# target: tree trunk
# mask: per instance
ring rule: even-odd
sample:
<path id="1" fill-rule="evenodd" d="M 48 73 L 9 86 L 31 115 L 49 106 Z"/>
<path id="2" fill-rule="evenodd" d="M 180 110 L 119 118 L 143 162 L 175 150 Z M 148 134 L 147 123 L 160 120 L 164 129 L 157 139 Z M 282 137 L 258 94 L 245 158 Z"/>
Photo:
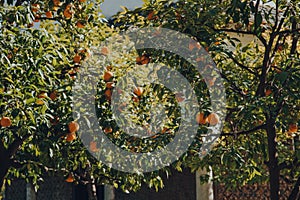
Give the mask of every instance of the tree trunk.
<path id="1" fill-rule="evenodd" d="M 267 121 L 267 127 L 268 145 L 269 163 L 268 163 L 270 184 L 270 199 L 273 200 L 279 200 L 279 194 L 280 182 L 279 184 L 280 171 L 278 165 L 277 150 L 276 146 L 277 146 L 276 138 L 275 121 L 272 119 L 271 119 Z"/>
<path id="2" fill-rule="evenodd" d="M 7 158 L 8 157 L 2 154 L 4 153 L 0 152 L 0 190 L 2 191 L 3 188 L 4 190 L 4 180 L 9 168 L 9 159 Z"/>
<path id="3" fill-rule="evenodd" d="M 8 153 L 5 147 L 4 146 L 3 142 L 0 139 L 0 189 L 4 187 L 3 185 L 4 183 L 4 179 L 7 173 L 10 166 L 9 165 L 10 161 Z"/>

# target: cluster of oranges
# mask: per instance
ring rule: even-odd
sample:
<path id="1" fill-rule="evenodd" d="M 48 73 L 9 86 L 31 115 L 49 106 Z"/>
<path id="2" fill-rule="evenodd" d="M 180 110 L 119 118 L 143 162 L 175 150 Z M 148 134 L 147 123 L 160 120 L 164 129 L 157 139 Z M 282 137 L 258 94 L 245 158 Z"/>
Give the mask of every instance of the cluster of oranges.
<path id="1" fill-rule="evenodd" d="M 199 125 L 200 124 L 204 125 L 208 123 L 209 124 L 213 126 L 217 125 L 220 121 L 219 116 L 215 113 L 211 113 L 206 117 L 204 113 L 200 112 L 199 111 L 196 115 L 196 121 Z"/>
<path id="2" fill-rule="evenodd" d="M 36 4 L 36 3 L 31 5 L 31 10 L 33 13 L 35 17 L 34 22 L 39 22 L 41 18 L 41 16 L 43 16 L 47 19 L 53 19 L 55 14 L 56 14 L 60 7 L 61 9 L 64 3 L 59 0 L 52 0 L 53 2 L 53 7 L 48 9 L 47 8 L 45 12 L 43 11 L 41 11 L 41 7 L 40 4 Z M 66 5 L 62 13 L 63 13 L 64 18 L 68 20 L 69 19 L 73 18 L 73 17 L 75 13 L 75 8 L 74 4 L 70 3 Z M 79 28 L 84 28 L 86 23 L 86 21 L 84 20 L 80 20 L 76 22 L 76 26 Z M 79 3 L 83 3 L 87 1 L 85 0 L 79 0 Z M 32 23 L 28 25 L 28 27 L 32 27 L 33 25 L 33 23 Z M 77 8 L 82 9 L 82 7 L 80 4 Z"/>
<path id="3" fill-rule="evenodd" d="M 114 81 L 113 83 L 112 80 L 114 76 L 113 72 L 109 71 L 112 68 L 109 66 L 105 69 L 108 70 L 104 72 L 103 78 L 106 83 L 106 89 L 104 93 L 104 94 L 106 98 L 106 100 L 111 101 L 112 91 L 114 85 Z"/>
<path id="4" fill-rule="evenodd" d="M 44 105 L 45 101 L 46 98 L 50 98 L 53 102 L 54 101 L 56 100 L 58 96 L 58 92 L 55 90 L 51 92 L 49 96 L 48 96 L 47 92 L 42 92 L 39 94 L 37 96 L 38 100 L 37 98 L 36 103 L 38 105 Z"/>
<path id="5" fill-rule="evenodd" d="M 91 56 L 90 52 L 88 48 L 83 48 L 85 49 L 81 49 L 77 50 L 73 58 L 73 61 L 74 65 L 68 72 L 69 75 L 73 81 L 76 77 L 78 71 L 79 73 L 80 67 L 80 62 L 81 64 L 82 60 L 84 60 L 90 57 Z"/>
<path id="6" fill-rule="evenodd" d="M 69 142 L 70 142 L 76 139 L 77 138 L 76 133 L 79 129 L 79 124 L 75 121 L 71 121 L 68 125 L 69 132 L 66 137 L 66 141 Z"/>
<path id="7" fill-rule="evenodd" d="M 147 64 L 150 62 L 150 57 L 148 55 L 144 54 L 143 55 L 136 58 L 136 62 L 138 65 L 142 65 Z"/>

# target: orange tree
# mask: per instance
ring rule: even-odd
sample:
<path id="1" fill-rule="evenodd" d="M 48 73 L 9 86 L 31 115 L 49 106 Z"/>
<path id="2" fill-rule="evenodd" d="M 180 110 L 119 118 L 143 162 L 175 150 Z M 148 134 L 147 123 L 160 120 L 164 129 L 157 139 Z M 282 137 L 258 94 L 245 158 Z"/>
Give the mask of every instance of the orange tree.
<path id="1" fill-rule="evenodd" d="M 289 199 L 298 199 L 300 180 L 299 173 L 300 166 L 299 135 L 298 126 L 300 118 L 299 113 L 300 52 L 299 35 L 299 6 L 300 2 L 296 0 L 290 1 L 282 1 L 278 0 L 267 2 L 262 0 L 254 1 L 243 1 L 239 0 L 229 1 L 223 0 L 219 1 L 189 0 L 175 2 L 169 1 L 146 1 L 143 7 L 131 11 L 125 10 L 112 18 L 110 22 L 122 30 L 134 27 L 159 27 L 168 28 L 182 32 L 195 38 L 210 54 L 220 70 L 226 87 L 227 103 L 227 113 L 220 139 L 214 146 L 210 154 L 201 159 L 196 155 L 192 149 L 180 159 L 185 165 L 195 170 L 199 168 L 213 168 L 213 181 L 225 183 L 229 187 L 234 187 L 245 184 L 269 182 L 270 186 L 270 198 L 274 200 L 280 198 L 280 178 L 293 186 Z M 179 71 L 190 80 L 196 79 L 192 68 L 183 64 L 180 59 L 167 52 L 159 52 L 152 49 L 146 49 L 139 52 L 140 56 L 145 55 L 152 57 L 152 62 L 166 60 Z M 199 123 L 204 123 L 207 111 L 196 117 Z M 251 42 L 246 44 L 242 41 L 249 38 L 256 38 Z M 203 96 L 202 91 L 196 88 L 198 95 Z M 208 176 L 203 176 L 202 181 L 208 180 Z"/>
<path id="2" fill-rule="evenodd" d="M 66 182 L 74 182 L 91 183 L 91 176 L 96 184 L 110 183 L 125 190 L 136 190 L 140 185 L 141 181 L 153 181 L 157 185 L 161 184 L 161 179 L 154 173 L 150 173 L 147 179 L 137 175 L 131 175 L 111 169 L 95 159 L 79 139 L 81 129 L 72 114 L 72 86 L 80 70 L 82 62 L 90 57 L 89 47 L 96 46 L 106 37 L 112 34 L 113 30 L 104 24 L 104 20 L 100 14 L 99 6 L 102 1 L 69 0 L 65 1 L 55 0 L 46 0 L 44 1 L 0 1 L 0 25 L 1 49 L 0 116 L 1 120 L 0 135 L 0 185 L 9 184 L 13 178 L 22 178 L 38 187 L 38 183 L 42 180 L 44 174 L 57 174 L 67 177 Z M 92 140 L 90 146 L 90 151 L 98 150 Z"/>

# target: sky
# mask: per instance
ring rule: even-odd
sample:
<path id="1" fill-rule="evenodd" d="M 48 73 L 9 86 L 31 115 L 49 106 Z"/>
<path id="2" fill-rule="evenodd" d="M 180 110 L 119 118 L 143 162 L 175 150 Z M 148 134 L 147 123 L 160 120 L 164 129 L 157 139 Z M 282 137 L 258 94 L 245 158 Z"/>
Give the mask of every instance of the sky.
<path id="1" fill-rule="evenodd" d="M 103 14 L 108 18 L 113 15 L 117 13 L 117 12 L 123 10 L 119 7 L 121 6 L 124 6 L 128 8 L 129 9 L 133 9 L 136 7 L 140 7 L 143 5 L 143 1 L 141 0 L 104 0 L 104 2 L 101 7 Z"/>

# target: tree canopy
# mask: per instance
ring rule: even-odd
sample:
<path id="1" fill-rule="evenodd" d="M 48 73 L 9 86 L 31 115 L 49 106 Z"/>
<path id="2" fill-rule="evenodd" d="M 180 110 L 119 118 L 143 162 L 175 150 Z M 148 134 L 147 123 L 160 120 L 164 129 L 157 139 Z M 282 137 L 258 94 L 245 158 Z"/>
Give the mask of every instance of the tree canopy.
<path id="1" fill-rule="evenodd" d="M 300 179 L 299 174 L 300 145 L 298 128 L 300 103 L 299 98 L 300 63 L 299 30 L 299 1 L 275 1 L 271 4 L 263 0 L 253 1 L 234 0 L 210 1 L 203 0 L 169 1 L 146 1 L 143 6 L 132 11 L 125 9 L 108 21 L 101 14 L 101 1 L 70 1 L 46 0 L 42 1 L 0 1 L 1 60 L 0 111 L 1 120 L 0 137 L 0 186 L 5 179 L 8 184 L 13 177 L 23 178 L 37 185 L 45 173 L 58 173 L 68 177 L 67 181 L 90 183 L 92 178 L 96 184 L 112 184 L 126 191 L 137 190 L 143 182 L 158 189 L 163 186 L 160 176 L 160 172 L 169 173 L 169 167 L 146 173 L 127 173 L 116 170 L 95 159 L 92 154 L 102 150 L 95 136 L 91 135 L 87 140 L 88 148 L 80 140 L 83 123 L 89 124 L 88 115 L 74 115 L 73 110 L 78 102 L 74 102 L 72 91 L 76 80 L 80 79 L 80 72 L 90 66 L 94 59 L 99 59 L 103 75 L 97 84 L 97 93 L 92 99 L 95 104 L 100 127 L 108 138 L 115 144 L 128 152 L 143 153 L 162 148 L 174 139 L 182 121 L 180 105 L 188 100 L 184 91 L 175 92 L 159 84 L 132 83 L 133 90 L 124 100 L 125 113 L 122 107 L 117 108 L 140 127 L 145 138 L 140 139 L 133 135 L 121 130 L 112 113 L 111 107 L 113 92 L 122 93 L 116 86 L 129 83 L 122 78 L 125 74 L 134 75 L 133 69 L 142 71 L 154 63 L 163 63 L 177 71 L 190 82 L 200 104 L 193 119 L 199 124 L 194 141 L 187 151 L 171 166 L 179 170 L 183 167 L 189 167 L 193 171 L 202 168 L 212 168 L 214 176 L 212 181 L 225 183 L 229 188 L 256 182 L 270 182 L 271 199 L 279 199 L 279 178 L 295 185 L 289 199 L 296 199 L 299 194 Z M 192 54 L 201 51 L 206 52 L 213 60 L 222 78 L 226 91 L 226 118 L 221 122 L 222 116 L 212 112 L 209 88 L 219 84 L 215 79 L 205 79 L 190 62 L 171 52 L 148 48 L 135 50 L 127 39 L 108 41 L 122 31 L 146 27 L 158 27 L 152 35 L 143 35 L 144 38 L 160 38 L 160 29 L 165 28 L 180 32 L 192 38 L 193 42 L 186 44 L 180 44 Z M 152 133 L 148 126 L 150 120 L 157 120 L 151 114 L 151 109 L 161 102 L 167 112 L 168 121 L 161 122 L 160 131 Z M 209 133 L 210 127 L 220 123 L 223 127 L 220 137 L 208 152 L 202 150 L 203 138 Z M 207 69 L 211 67 L 203 57 L 195 57 L 195 62 Z M 253 41 L 245 43 L 244 38 L 254 37 Z M 202 181 L 207 181 L 209 176 L 201 176 Z M 172 77 L 172 74 L 165 73 L 161 76 Z M 116 56 L 114 51 L 125 52 Z M 92 55 L 100 52 L 100 57 Z M 120 122 L 126 127 L 126 122 Z"/>

